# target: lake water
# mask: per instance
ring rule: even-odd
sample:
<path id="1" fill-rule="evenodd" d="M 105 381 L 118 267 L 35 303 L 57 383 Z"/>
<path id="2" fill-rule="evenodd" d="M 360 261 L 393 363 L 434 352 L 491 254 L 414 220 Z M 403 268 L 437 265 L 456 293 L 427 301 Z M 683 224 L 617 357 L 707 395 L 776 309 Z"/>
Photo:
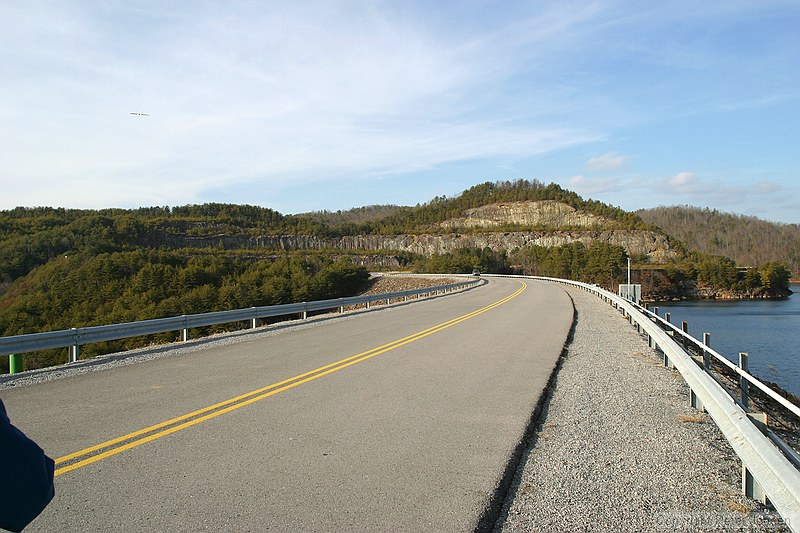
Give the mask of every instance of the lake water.
<path id="1" fill-rule="evenodd" d="M 704 331 L 710 333 L 710 347 L 738 364 L 738 352 L 748 352 L 750 372 L 760 378 L 776 383 L 793 394 L 800 396 L 800 285 L 792 285 L 793 296 L 782 300 L 663 302 L 649 305 L 652 311 L 653 305 L 658 305 L 658 313 L 663 319 L 665 311 L 671 314 L 671 323 L 680 326 L 682 321 L 687 321 L 689 334 L 695 338 L 702 341 Z"/>

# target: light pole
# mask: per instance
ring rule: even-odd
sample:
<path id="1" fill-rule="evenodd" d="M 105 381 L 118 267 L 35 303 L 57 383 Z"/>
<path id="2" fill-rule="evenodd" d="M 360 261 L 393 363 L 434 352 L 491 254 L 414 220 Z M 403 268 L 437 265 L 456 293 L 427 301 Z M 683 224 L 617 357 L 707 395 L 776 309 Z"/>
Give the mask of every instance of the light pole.
<path id="1" fill-rule="evenodd" d="M 629 287 L 631 284 L 631 259 L 629 255 L 627 258 L 627 283 Z"/>

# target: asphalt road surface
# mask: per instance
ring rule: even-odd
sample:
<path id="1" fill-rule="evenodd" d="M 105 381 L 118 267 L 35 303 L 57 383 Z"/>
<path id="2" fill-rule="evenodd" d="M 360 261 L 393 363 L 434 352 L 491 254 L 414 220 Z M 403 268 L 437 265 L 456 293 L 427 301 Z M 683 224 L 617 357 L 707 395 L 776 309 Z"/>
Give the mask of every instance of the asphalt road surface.
<path id="1" fill-rule="evenodd" d="M 57 459 L 56 498 L 25 531 L 164 531 L 469 531 L 480 528 L 515 449 L 521 440 L 566 341 L 574 317 L 569 295 L 556 285 L 528 280 L 494 279 L 483 286 L 461 293 L 374 311 L 260 339 L 246 338 L 229 345 L 0 392 L 13 422 Z"/>

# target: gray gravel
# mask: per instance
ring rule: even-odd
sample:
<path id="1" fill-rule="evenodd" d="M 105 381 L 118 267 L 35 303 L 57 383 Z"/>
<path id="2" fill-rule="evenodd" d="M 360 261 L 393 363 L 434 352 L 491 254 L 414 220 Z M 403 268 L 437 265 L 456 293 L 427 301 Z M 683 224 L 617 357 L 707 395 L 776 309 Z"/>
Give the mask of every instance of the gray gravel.
<path id="1" fill-rule="evenodd" d="M 575 335 L 557 375 L 552 396 L 543 413 L 534 440 L 524 456 L 495 532 L 567 531 L 672 531 L 677 530 L 776 531 L 787 530 L 778 514 L 740 495 L 741 464 L 709 416 L 688 407 L 689 390 L 678 373 L 664 367 L 658 354 L 649 348 L 647 341 L 610 306 L 580 290 L 568 289 L 578 312 Z"/>

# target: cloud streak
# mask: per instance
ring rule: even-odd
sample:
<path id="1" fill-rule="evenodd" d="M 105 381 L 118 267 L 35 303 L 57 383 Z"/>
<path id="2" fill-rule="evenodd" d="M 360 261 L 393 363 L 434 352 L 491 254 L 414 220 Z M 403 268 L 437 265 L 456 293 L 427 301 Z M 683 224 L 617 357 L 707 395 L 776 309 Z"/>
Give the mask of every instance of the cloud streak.
<path id="1" fill-rule="evenodd" d="M 561 126 L 526 125 L 501 114 L 490 117 L 472 107 L 487 89 L 486 71 L 502 76 L 498 60 L 511 44 L 488 39 L 482 46 L 439 36 L 413 18 L 393 20 L 396 13 L 367 8 L 362 3 L 322 3 L 312 6 L 291 4 L 236 12 L 204 2 L 196 12 L 161 7 L 157 13 L 107 8 L 90 14 L 78 4 L 54 10 L 58 23 L 41 26 L 24 38 L 25 50 L 16 60 L 17 71 L 43 57 L 52 66 L 46 83 L 18 74 L 14 80 L 16 94 L 27 95 L 9 118 L 15 133 L 0 137 L 14 147 L 2 179 L 29 180 L 48 172 L 61 182 L 36 194 L 43 203 L 64 202 L 81 205 L 128 205 L 173 197 L 181 189 L 189 200 L 202 198 L 204 190 L 257 181 L 309 181 L 321 178 L 408 172 L 453 161 L 498 156 L 529 156 L 593 140 L 594 134 Z M 32 27 L 46 15 L 14 11 L 11 23 Z M 90 200 L 70 183 L 93 179 L 101 181 Z M 22 190 L 5 197 L 5 204 L 30 202 L 30 193 Z M 150 112 L 150 117 L 130 117 L 130 110 Z"/>
<path id="2" fill-rule="evenodd" d="M 610 152 L 603 155 L 590 158 L 586 164 L 587 169 L 600 172 L 616 170 L 622 167 L 626 161 L 628 157 L 612 152 Z"/>

